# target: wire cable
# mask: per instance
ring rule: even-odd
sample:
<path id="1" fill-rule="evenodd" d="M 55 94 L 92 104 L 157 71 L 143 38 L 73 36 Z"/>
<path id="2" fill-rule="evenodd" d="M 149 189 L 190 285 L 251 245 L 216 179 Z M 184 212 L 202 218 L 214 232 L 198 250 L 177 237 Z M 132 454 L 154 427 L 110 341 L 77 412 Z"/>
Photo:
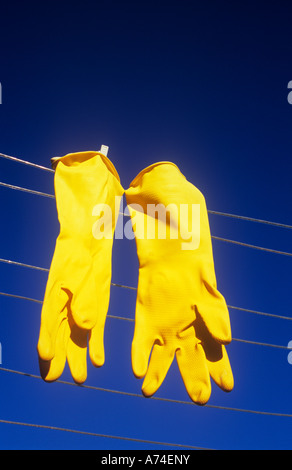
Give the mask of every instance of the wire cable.
<path id="1" fill-rule="evenodd" d="M 270 225 L 272 226 L 290 229 L 292 229 L 292 225 L 275 222 L 266 220 L 260 219 L 244 216 L 228 213 L 221 212 L 217 211 L 208 210 L 209 214 L 217 215 L 236 219 L 253 222 Z"/>
<path id="2" fill-rule="evenodd" d="M 279 250 L 271 249 L 246 243 L 237 241 L 231 239 L 227 239 L 220 237 L 215 236 L 211 236 L 211 238 L 225 242 L 238 245 L 255 249 L 263 251 L 286 256 L 292 257 L 292 253 L 280 251 Z"/>
<path id="3" fill-rule="evenodd" d="M 0 423 L 5 424 L 9 424 L 30 427 L 49 430 L 60 431 L 95 437 L 111 439 L 115 439 L 134 442 L 143 443 L 154 445 L 171 447 L 180 448 L 194 449 L 199 450 L 212 450 L 208 449 L 191 445 L 180 444 L 174 443 L 154 441 L 150 440 L 135 438 L 120 436 L 111 435 L 93 432 L 84 431 L 80 430 L 66 428 L 54 426 L 39 424 L 35 424 L 15 421 L 0 419 Z"/>
<path id="4" fill-rule="evenodd" d="M 247 340 L 236 338 L 233 337 L 232 340 L 236 342 L 240 342 L 255 345 L 269 347 L 281 349 L 289 350 L 291 349 L 287 346 L 273 344 L 260 342 L 255 341 Z"/>
<path id="5" fill-rule="evenodd" d="M 261 346 L 270 347 L 279 349 L 292 350 L 288 346 L 272 344 L 270 343 L 259 342 L 255 341 L 242 339 L 233 337 L 232 340 L 232 341 Z M 108 318 L 118 319 L 121 320 L 134 322 L 135 320 L 132 318 L 124 317 L 113 315 L 107 315 Z M 1 292 L 0 294 L 1 296 Z"/>
<path id="6" fill-rule="evenodd" d="M 212 235 L 211 236 L 212 239 L 225 242 L 255 249 L 271 253 L 283 255 L 287 256 L 292 257 L 292 253 L 282 251 L 263 247 L 245 243 Z M 22 187 L 9 184 L 0 181 L 0 186 L 10 189 L 21 191 L 26 193 L 30 193 L 35 195 L 42 196 L 48 198 L 55 199 L 55 196 L 51 194 L 38 191 Z M 129 215 L 124 213 L 119 213 L 124 216 L 129 217 Z"/>
<path id="7" fill-rule="evenodd" d="M 275 318 L 288 320 L 292 320 L 292 317 L 268 313 L 254 310 L 245 308 L 228 305 L 226 306 L 231 309 L 232 309 L 251 313 Z M 27 268 L 32 269 L 38 270 L 46 272 L 49 272 L 49 269 L 23 263 L 5 259 L 0 258 L 0 262 Z M 137 288 L 135 287 L 125 285 L 111 282 L 112 286 L 126 289 L 131 290 L 137 291 Z M 33 299 L 36 302 L 42 302 L 37 300 Z M 23 297 L 24 299 L 28 299 L 27 297 Z M 3 292 L 2 295 L 6 295 Z"/>
<path id="8" fill-rule="evenodd" d="M 256 345 L 275 348 L 288 350 L 292 349 L 287 346 L 273 344 L 260 342 L 249 340 L 241 339 L 233 337 L 232 340 L 236 342 L 240 342 L 248 344 Z M 23 296 L 1 292 L 0 291 L 0 296 L 2 296 L 19 299 L 21 300 L 25 300 L 41 304 L 43 303 L 42 301 Z M 134 318 L 131 318 L 127 317 L 108 314 L 106 318 L 116 319 L 124 321 L 135 322 Z M 289 317 L 283 317 L 286 319 L 291 320 L 291 318 Z M 272 315 L 276 318 L 281 318 L 276 315 Z M 245 309 L 238 309 L 240 310 L 244 310 L 245 312 Z"/>
<path id="9" fill-rule="evenodd" d="M 268 313 L 260 311 L 253 310 L 239 307 L 228 305 L 226 306 L 230 309 L 246 312 L 258 315 L 266 316 L 268 317 L 286 320 L 291 321 L 292 319 L 292 317 L 290 317 L 282 315 Z"/>
<path id="10" fill-rule="evenodd" d="M 23 263 L 10 260 L 0 258 L 0 262 L 18 266 L 32 269 L 37 270 L 43 271 L 45 272 L 49 272 L 49 269 L 36 266 Z"/>
<path id="11" fill-rule="evenodd" d="M 131 290 L 135 290 L 136 292 L 137 288 L 135 287 L 133 287 L 125 285 L 114 283 L 112 281 L 111 285 L 116 287 L 123 288 Z"/>
<path id="12" fill-rule="evenodd" d="M 3 296 L 11 298 L 21 299 L 22 300 L 26 300 L 32 302 L 38 303 L 39 304 L 43 304 L 43 301 L 28 297 L 12 294 L 1 292 L 0 291 L 0 295 Z"/>
<path id="13" fill-rule="evenodd" d="M 55 199 L 55 196 L 50 194 L 34 190 L 9 184 L 2 182 L 0 182 L 0 186 L 7 188 L 24 192 L 29 193 L 40 196 L 42 196 Z"/>
<path id="14" fill-rule="evenodd" d="M 54 382 L 57 384 L 67 385 L 86 389 L 96 391 L 115 394 L 125 396 L 136 398 L 143 398 L 145 397 L 141 394 L 100 387 L 84 384 L 76 384 L 75 382 L 71 382 L 58 379 Z M 218 405 L 213 405 L 208 403 L 204 405 L 205 408 L 209 408 L 227 411 L 233 411 L 242 413 L 255 414 L 270 416 L 292 418 L 292 414 L 248 409 L 233 407 L 222 406 Z M 182 405 L 197 406 L 191 401 L 181 400 L 161 397 L 155 396 L 150 397 L 146 400 L 151 400 L 177 404 Z M 43 380 L 39 375 L 28 373 L 6 368 L 0 366 L 0 371 L 5 372 L 36 379 Z"/>
<path id="15" fill-rule="evenodd" d="M 7 159 L 8 159 L 15 162 L 20 163 L 33 167 L 50 172 L 54 173 L 54 170 L 50 168 L 37 164 L 21 159 L 11 156 L 1 153 L 0 152 L 0 157 Z"/>
<path id="16" fill-rule="evenodd" d="M 270 225 L 277 227 L 284 228 L 292 229 L 292 225 L 275 222 L 266 220 L 260 219 L 244 216 L 217 211 L 209 210 L 208 211 L 210 214 L 222 216 L 241 220 L 253 222 Z M 15 162 L 25 164 L 36 168 L 54 173 L 53 169 L 40 165 L 27 161 L 14 157 L 0 153 L 0 157 L 8 159 Z M 49 195 L 50 198 L 55 196 Z M 33 190 L 28 190 L 26 191 L 30 192 Z"/>
<path id="17" fill-rule="evenodd" d="M 244 308 L 228 305 L 226 306 L 230 309 L 246 312 L 269 317 L 277 319 L 281 319 L 285 320 L 292 321 L 292 317 L 268 313 Z M 43 303 L 43 301 L 28 297 L 12 294 L 1 292 L 0 291 L 0 295 L 29 301 L 41 304 Z M 136 291 L 137 289 L 133 287 L 123 285 L 114 283 L 111 283 L 111 285 L 123 288 L 134 290 Z M 122 318 L 124 317 L 120 317 L 118 318 Z"/>
<path id="18" fill-rule="evenodd" d="M 292 317 L 285 316 L 281 315 L 268 313 L 254 310 L 245 308 L 228 305 L 227 306 L 228 308 L 255 314 L 275 318 L 287 320 L 292 320 Z M 49 272 L 49 269 L 23 263 L 5 259 L 0 258 L 0 262 L 27 268 L 38 270 L 46 272 Z M 111 282 L 112 286 L 126 289 L 130 290 L 137 291 L 137 288 L 135 287 L 125 285 Z M 29 300 L 27 297 L 23 297 L 19 296 L 17 297 L 22 298 Z M 36 302 L 42 302 L 40 301 L 35 299 L 31 299 Z M 5 295 L 3 292 L 2 295 Z M 11 294 L 6 294 L 6 295 L 10 295 Z"/>

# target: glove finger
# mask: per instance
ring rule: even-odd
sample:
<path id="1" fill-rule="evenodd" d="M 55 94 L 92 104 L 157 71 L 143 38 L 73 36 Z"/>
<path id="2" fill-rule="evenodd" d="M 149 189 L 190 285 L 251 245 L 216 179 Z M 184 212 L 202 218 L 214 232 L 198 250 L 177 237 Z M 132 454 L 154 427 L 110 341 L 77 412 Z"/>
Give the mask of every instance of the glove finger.
<path id="1" fill-rule="evenodd" d="M 90 331 L 89 340 L 89 353 L 92 364 L 96 367 L 100 367 L 104 364 L 105 360 L 104 345 L 104 324 L 98 324 Z"/>
<path id="2" fill-rule="evenodd" d="M 200 301 L 196 303 L 196 308 L 212 337 L 223 344 L 227 344 L 231 342 L 231 329 L 228 309 L 224 298 L 218 290 L 206 281 L 203 281 L 203 290 Z"/>
<path id="3" fill-rule="evenodd" d="M 225 347 L 211 336 L 202 318 L 199 315 L 194 322 L 195 332 L 195 336 L 199 339 L 202 344 L 211 376 L 217 385 L 224 390 L 228 391 L 232 390 L 234 383 L 233 376 L 228 356 Z"/>
<path id="4" fill-rule="evenodd" d="M 190 397 L 196 404 L 203 405 L 209 400 L 211 393 L 211 385 L 209 372 L 208 370 L 206 357 L 202 345 L 196 341 L 195 335 L 193 337 L 183 341 L 182 345 L 176 352 L 176 357 L 180 372 L 187 391 Z"/>
<path id="5" fill-rule="evenodd" d="M 92 329 L 90 333 L 89 340 L 89 353 L 91 361 L 95 367 L 101 367 L 104 363 L 105 359 L 104 346 L 104 330 L 106 318 L 108 310 L 110 295 L 110 287 L 111 275 L 108 271 L 106 274 L 103 270 L 103 282 L 99 284 L 98 289 L 98 295 L 95 291 L 95 296 L 98 300 L 98 316 L 97 321 L 95 325 Z"/>
<path id="6" fill-rule="evenodd" d="M 217 385 L 224 391 L 229 392 L 233 389 L 234 385 L 234 380 L 232 371 L 230 363 L 226 349 L 224 346 L 214 342 L 215 341 L 211 341 L 203 345 L 206 356 L 209 371 L 212 378 Z"/>
<path id="7" fill-rule="evenodd" d="M 73 319 L 77 326 L 81 328 L 89 330 L 93 328 L 97 320 L 99 313 L 99 309 L 97 299 L 97 288 L 94 277 L 91 269 L 83 278 L 79 284 L 74 290 L 71 307 Z"/>
<path id="8" fill-rule="evenodd" d="M 70 300 L 68 293 L 65 289 L 62 288 L 61 283 L 55 283 L 53 287 L 46 291 L 45 297 L 42 309 L 41 318 L 40 330 L 37 348 L 40 358 L 46 361 L 51 360 L 55 354 L 56 340 L 60 325 L 66 316 L 67 306 Z"/>
<path id="9" fill-rule="evenodd" d="M 41 377 L 47 382 L 52 382 L 58 379 L 62 374 L 65 366 L 66 360 L 66 354 L 67 346 L 70 334 L 70 328 L 67 320 L 65 318 L 60 325 L 58 331 L 56 338 L 55 354 L 52 360 L 46 361 L 39 356 L 39 365 Z"/>
<path id="10" fill-rule="evenodd" d="M 174 349 L 169 347 L 165 344 L 160 344 L 156 343 L 153 348 L 148 368 L 142 387 L 142 391 L 145 396 L 148 397 L 152 396 L 158 389 L 161 385 L 170 367 L 173 360 L 175 354 Z"/>
<path id="11" fill-rule="evenodd" d="M 144 336 L 136 327 L 135 329 L 134 338 L 132 344 L 131 353 L 132 367 L 134 375 L 138 378 L 143 378 L 147 371 L 149 358 L 150 354 L 153 344 L 154 340 L 144 332 Z"/>
<path id="12" fill-rule="evenodd" d="M 75 382 L 80 384 L 86 381 L 87 375 L 87 349 L 88 331 L 80 328 L 73 324 L 71 327 L 71 334 L 68 342 L 67 349 L 67 359 L 71 374 Z"/>

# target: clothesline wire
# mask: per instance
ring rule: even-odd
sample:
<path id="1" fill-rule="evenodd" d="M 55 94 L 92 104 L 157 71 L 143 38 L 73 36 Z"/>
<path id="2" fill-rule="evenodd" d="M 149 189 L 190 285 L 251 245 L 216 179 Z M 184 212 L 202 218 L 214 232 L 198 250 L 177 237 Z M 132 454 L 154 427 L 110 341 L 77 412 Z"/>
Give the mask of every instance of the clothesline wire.
<path id="1" fill-rule="evenodd" d="M 76 384 L 75 382 L 71 382 L 58 379 L 54 382 L 57 384 L 68 385 L 95 391 L 109 393 L 137 398 L 144 398 L 143 395 L 133 392 L 129 392 L 95 386 L 84 384 Z M 244 413 L 280 417 L 285 417 L 292 418 L 292 414 L 248 409 L 215 405 L 207 403 L 203 406 L 207 408 Z M 169 403 L 173 403 L 182 405 L 197 406 L 191 401 L 181 400 L 162 397 L 153 396 L 148 399 L 150 400 L 159 401 Z M 0 366 L 0 371 L 5 372 L 36 379 L 43 380 L 39 375 L 24 372 L 6 368 Z"/>
<path id="2" fill-rule="evenodd" d="M 273 318 L 281 319 L 286 320 L 292 320 L 292 317 L 268 313 L 245 308 L 228 305 L 228 308 L 235 310 L 237 310 L 252 313 L 258 315 L 265 316 Z"/>
<path id="3" fill-rule="evenodd" d="M 232 341 L 238 342 L 255 345 L 274 348 L 281 349 L 289 350 L 292 349 L 287 346 L 279 345 L 268 343 L 260 342 L 249 340 L 242 339 L 233 337 Z M 39 300 L 23 296 L 1 292 L 0 291 L 0 296 L 2 296 L 10 298 L 15 298 L 21 300 L 25 300 L 37 303 L 42 304 L 43 302 Z M 132 318 L 127 317 L 108 314 L 107 317 L 113 319 L 131 322 L 132 322 L 136 321 Z M 271 316 L 275 318 L 285 319 L 288 320 L 292 320 L 292 318 L 288 317 L 282 317 L 275 315 L 269 314 L 265 314 Z M 251 310 L 245 309 L 239 309 L 242 310 L 250 312 L 249 311 Z M 228 308 L 233 308 L 230 306 L 228 306 Z"/>
<path id="4" fill-rule="evenodd" d="M 30 166 L 39 169 L 53 173 L 54 173 L 54 170 L 50 168 L 37 164 L 31 162 L 18 158 L 8 155 L 1 153 L 0 152 L 0 157 L 11 160 L 12 161 Z"/>
<path id="5" fill-rule="evenodd" d="M 259 223 L 263 224 L 270 225 L 277 227 L 292 229 L 292 225 L 280 223 L 275 222 L 266 220 L 260 219 L 234 214 L 217 211 L 208 210 L 208 213 L 211 214 L 222 216 L 230 218 L 240 219 L 241 220 Z"/>
<path id="6" fill-rule="evenodd" d="M 271 253 L 278 254 L 290 257 L 292 257 L 292 253 L 282 251 L 263 247 L 234 240 L 211 235 L 213 239 L 229 243 L 258 250 Z M 42 196 L 54 199 L 55 197 L 54 195 L 17 186 L 1 182 L 0 181 L 0 186 L 7 188 L 24 192 L 33 194 L 38 196 Z M 120 212 L 120 214 L 124 216 L 129 217 L 127 213 Z"/>
<path id="7" fill-rule="evenodd" d="M 292 257 L 292 253 L 288 252 L 284 252 L 279 250 L 272 249 L 251 244 L 245 243 L 230 239 L 226 239 L 221 237 L 218 237 L 213 235 L 210 237 L 216 240 L 217 240 L 237 245 L 254 249 L 271 253 L 278 254 L 290 257 Z"/>
<path id="8" fill-rule="evenodd" d="M 292 229 L 292 225 L 275 222 L 262 219 L 255 218 L 234 214 L 227 213 L 219 211 L 208 210 L 209 213 L 215 215 L 243 220 L 253 222 L 270 225 L 277 227 Z M 0 153 L 0 157 L 19 163 L 23 164 L 53 173 L 54 173 L 54 170 L 50 168 L 37 164 L 18 158 L 14 157 L 4 154 Z M 23 188 L 14 186 L 13 189 L 18 189 L 27 192 L 32 192 L 33 194 L 37 194 L 52 198 L 54 198 L 53 195 Z M 0 183 L 3 186 L 9 187 L 14 185 L 8 185 L 4 183 Z"/>
<path id="9" fill-rule="evenodd" d="M 277 318 L 279 319 L 292 320 L 292 317 L 285 316 L 274 314 L 259 311 L 235 306 L 228 305 L 228 308 L 260 315 Z M 8 264 L 35 270 L 38 270 L 49 273 L 49 269 L 20 262 L 0 258 L 0 262 Z M 117 283 L 110 282 L 112 286 L 126 289 L 131 290 L 137 291 L 137 288 L 135 287 Z M 32 299 L 36 302 L 43 302 L 38 300 Z M 22 298 L 21 296 L 18 297 Z"/>
<path id="10" fill-rule="evenodd" d="M 0 182 L 0 186 L 10 189 L 11 189 L 28 193 L 45 197 L 55 199 L 55 197 L 54 195 L 30 189 L 14 185 L 9 184 L 2 182 Z"/>
<path id="11" fill-rule="evenodd" d="M 93 432 L 79 430 L 67 428 L 48 425 L 28 423 L 24 422 L 13 421 L 4 419 L 0 419 L 0 423 L 5 424 L 9 424 L 28 427 L 42 429 L 57 431 L 62 431 L 64 432 L 95 437 L 121 440 L 148 444 L 162 446 L 200 450 L 212 450 L 204 448 L 190 445 L 172 443 L 155 441 L 143 439 L 112 435 Z"/>
<path id="12" fill-rule="evenodd" d="M 228 305 L 226 306 L 230 309 L 246 312 L 268 317 L 285 320 L 292 321 L 292 317 L 268 313 L 254 310 L 245 308 Z M 0 292 L 0 295 L 5 296 L 26 300 L 41 304 L 43 303 L 43 301 L 32 298 L 14 294 L 11 294 Z M 137 290 L 137 288 L 115 283 L 111 283 L 112 286 L 129 289 L 132 290 Z"/>
<path id="13" fill-rule="evenodd" d="M 32 269 L 37 270 L 43 271 L 45 272 L 49 272 L 49 270 L 48 268 L 44 268 L 37 266 L 32 265 L 23 263 L 21 262 L 14 261 L 1 258 L 0 257 L 0 262 L 9 264 L 18 266 Z"/>

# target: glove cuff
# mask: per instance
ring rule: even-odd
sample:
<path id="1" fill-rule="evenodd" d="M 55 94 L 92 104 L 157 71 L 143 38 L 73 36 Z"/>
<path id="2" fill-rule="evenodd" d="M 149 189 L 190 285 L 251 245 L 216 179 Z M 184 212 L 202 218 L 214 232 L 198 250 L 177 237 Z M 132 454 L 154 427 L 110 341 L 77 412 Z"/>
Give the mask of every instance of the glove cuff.
<path id="1" fill-rule="evenodd" d="M 140 181 L 145 174 L 150 172 L 159 167 L 161 167 L 161 174 L 163 175 L 165 171 L 165 166 L 168 166 L 168 168 L 172 167 L 176 170 L 177 174 L 186 179 L 185 177 L 180 171 L 176 164 L 172 162 L 168 161 L 162 161 L 150 165 L 148 166 L 144 169 L 134 178 L 130 184 L 130 186 L 134 186 L 138 185 Z"/>
<path id="2" fill-rule="evenodd" d="M 66 160 L 67 166 L 75 166 L 77 162 L 85 161 L 97 155 L 99 155 L 104 163 L 107 167 L 110 172 L 114 175 L 116 179 L 120 182 L 120 178 L 118 173 L 115 167 L 108 157 L 103 154 L 99 151 L 86 151 L 84 152 L 78 152 L 66 154 L 65 156 L 59 157 L 55 157 L 51 158 L 51 165 L 54 170 L 56 170 L 57 165 L 60 160 Z"/>

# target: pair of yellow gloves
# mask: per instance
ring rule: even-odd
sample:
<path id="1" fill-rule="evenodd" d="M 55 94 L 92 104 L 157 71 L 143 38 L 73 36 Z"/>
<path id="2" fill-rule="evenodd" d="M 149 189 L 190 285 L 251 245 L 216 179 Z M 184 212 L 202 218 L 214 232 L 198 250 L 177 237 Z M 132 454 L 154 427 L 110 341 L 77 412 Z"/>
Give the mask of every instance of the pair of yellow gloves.
<path id="1" fill-rule="evenodd" d="M 57 380 L 61 376 L 67 359 L 74 381 L 82 384 L 87 378 L 87 347 L 92 364 L 98 368 L 104 364 L 103 336 L 110 295 L 112 252 L 113 237 L 119 212 L 119 202 L 125 192 L 135 235 L 139 265 L 139 276 L 137 293 L 134 334 L 131 352 L 133 373 L 138 378 L 144 378 L 142 391 L 145 396 L 152 396 L 160 387 L 175 356 L 188 394 L 194 402 L 201 405 L 207 402 L 211 393 L 211 377 L 220 388 L 226 391 L 232 390 L 234 381 L 225 345 L 231 341 L 230 319 L 225 299 L 217 289 L 208 216 L 204 197 L 200 191 L 187 181 L 176 165 L 170 162 L 159 162 L 144 169 L 132 182 L 129 189 L 124 191 L 117 172 L 110 160 L 100 152 L 81 152 L 66 155 L 52 160 L 55 171 L 55 191 L 60 230 L 57 240 L 48 278 L 42 310 L 38 349 L 41 376 L 47 381 Z M 100 233 L 104 236 L 97 236 L 93 229 L 100 223 Z M 152 209 L 163 208 L 156 212 Z"/>

